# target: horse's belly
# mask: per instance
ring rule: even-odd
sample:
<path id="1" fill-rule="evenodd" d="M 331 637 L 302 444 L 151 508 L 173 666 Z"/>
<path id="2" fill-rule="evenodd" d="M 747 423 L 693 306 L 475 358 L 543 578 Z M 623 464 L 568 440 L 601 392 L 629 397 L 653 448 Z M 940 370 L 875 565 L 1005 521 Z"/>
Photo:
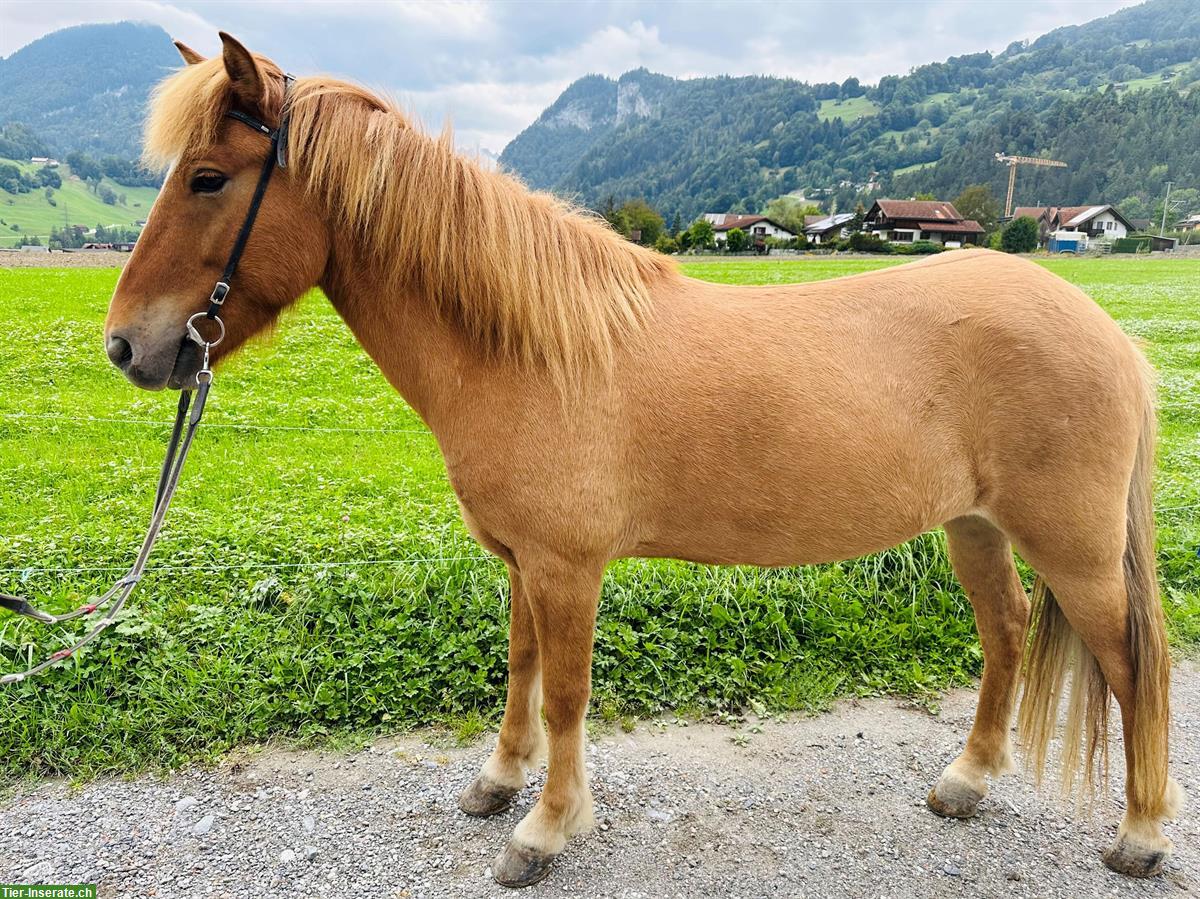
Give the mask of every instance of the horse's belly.
<path id="1" fill-rule="evenodd" d="M 795 510 L 795 516 L 777 520 L 764 519 L 757 522 L 683 519 L 631 547 L 628 556 L 676 558 L 705 564 L 750 565 L 770 567 L 824 563 L 857 557 L 880 551 L 901 543 L 937 526 L 941 521 L 929 519 L 918 522 L 913 515 L 904 514 L 882 518 L 836 517 L 809 510 Z"/>
<path id="2" fill-rule="evenodd" d="M 857 557 L 892 547 L 973 509 L 977 489 L 968 464 L 929 454 L 906 463 L 894 458 L 892 466 L 864 466 L 848 461 L 817 468 L 793 458 L 791 466 L 770 469 L 742 466 L 697 466 L 660 485 L 661 491 L 647 496 L 632 531 L 638 538 L 628 554 L 680 558 L 704 563 L 773 566 L 820 563 Z"/>

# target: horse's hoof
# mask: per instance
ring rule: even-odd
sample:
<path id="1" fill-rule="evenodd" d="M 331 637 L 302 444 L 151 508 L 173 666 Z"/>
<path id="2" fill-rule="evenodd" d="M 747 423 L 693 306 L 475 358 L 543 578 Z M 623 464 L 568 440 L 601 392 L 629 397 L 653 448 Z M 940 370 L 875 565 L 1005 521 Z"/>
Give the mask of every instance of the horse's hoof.
<path id="1" fill-rule="evenodd" d="M 1169 840 L 1166 847 L 1142 847 L 1134 845 L 1127 838 L 1121 837 L 1103 855 L 1103 861 L 1112 870 L 1132 877 L 1147 878 L 1159 875 L 1171 853 Z"/>
<path id="2" fill-rule="evenodd" d="M 474 817 L 490 817 L 508 809 L 517 793 L 517 789 L 496 784 L 489 781 L 482 776 L 478 776 L 459 796 L 459 807 L 465 813 Z"/>
<path id="3" fill-rule="evenodd" d="M 926 802 L 928 807 L 939 816 L 960 819 L 970 818 L 974 815 L 984 794 L 963 781 L 944 776 L 929 793 Z"/>
<path id="4" fill-rule="evenodd" d="M 493 863 L 492 870 L 494 879 L 502 886 L 513 888 L 530 886 L 539 882 L 548 875 L 555 857 L 518 844 L 511 840 L 506 847 L 497 857 Z"/>

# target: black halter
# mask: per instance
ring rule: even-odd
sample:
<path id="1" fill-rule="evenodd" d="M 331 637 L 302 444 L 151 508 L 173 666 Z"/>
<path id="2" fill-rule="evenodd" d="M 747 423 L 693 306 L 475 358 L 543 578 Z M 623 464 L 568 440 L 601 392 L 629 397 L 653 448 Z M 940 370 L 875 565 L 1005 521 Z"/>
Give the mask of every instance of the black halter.
<path id="1" fill-rule="evenodd" d="M 0 676 L 0 685 L 15 684 L 57 665 L 90 643 L 112 624 L 142 578 L 145 567 L 162 527 L 203 414 L 213 379 L 210 363 L 210 350 L 224 340 L 225 327 L 219 313 L 229 294 L 231 282 L 247 243 L 274 169 L 285 168 L 288 120 L 287 99 L 293 77 L 286 74 L 283 110 L 279 127 L 274 129 L 254 117 L 236 110 L 229 111 L 227 115 L 270 137 L 271 149 L 265 160 L 248 210 L 224 270 L 210 297 L 208 310 L 191 316 L 187 321 L 184 345 L 190 339 L 201 347 L 203 358 L 201 369 L 197 372 L 195 389 L 182 389 L 165 460 L 161 468 L 151 520 L 138 555 L 131 569 L 102 595 L 70 612 L 56 615 L 38 609 L 23 597 L 0 593 L 0 608 L 50 624 L 57 624 L 103 612 L 99 620 L 72 645 L 56 652 L 40 663 L 25 670 Z M 204 339 L 195 328 L 199 319 L 212 320 L 220 329 L 214 341 Z"/>
<path id="2" fill-rule="evenodd" d="M 209 309 L 204 313 L 192 316 L 187 323 L 187 337 L 208 350 L 220 343 L 226 332 L 219 314 L 230 292 L 232 280 L 244 251 L 271 178 L 276 168 L 285 169 L 287 164 L 288 109 L 286 104 L 294 76 L 284 75 L 284 98 L 279 127 L 273 128 L 253 116 L 238 110 L 228 110 L 227 116 L 246 125 L 270 139 L 271 149 L 265 158 L 251 202 L 224 269 L 209 298 Z M 210 342 L 203 339 L 194 324 L 199 317 L 218 323 L 219 331 L 215 341 Z"/>

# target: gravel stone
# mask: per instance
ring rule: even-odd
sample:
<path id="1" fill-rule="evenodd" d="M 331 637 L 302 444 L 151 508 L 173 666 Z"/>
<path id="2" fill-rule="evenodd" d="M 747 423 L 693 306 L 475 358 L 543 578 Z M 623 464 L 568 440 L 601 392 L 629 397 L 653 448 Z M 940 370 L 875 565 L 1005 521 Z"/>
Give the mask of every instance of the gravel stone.
<path id="1" fill-rule="evenodd" d="M 1105 869 L 1099 855 L 1111 843 L 1123 810 L 1123 762 L 1118 727 L 1113 728 L 1111 791 L 1097 798 L 1092 814 L 1075 817 L 1052 784 L 1040 795 L 1024 773 L 998 778 L 973 820 L 940 819 L 924 808 L 924 795 L 963 744 L 974 714 L 975 691 L 957 690 L 944 696 L 937 715 L 894 698 L 842 702 L 826 715 L 747 719 L 732 726 L 665 719 L 637 724 L 632 734 L 595 729 L 587 756 L 598 827 L 571 840 L 546 880 L 520 894 L 520 898 L 669 899 L 699 897 L 959 899 L 963 897 L 1172 899 L 1200 891 L 1200 668 L 1187 660 L 1176 666 L 1173 699 L 1172 772 L 1193 801 L 1166 831 L 1177 848 L 1164 876 L 1142 882 Z M 461 749 L 442 733 L 423 732 L 376 740 L 372 752 L 347 753 L 277 749 L 231 754 L 221 766 L 74 785 L 63 779 L 16 783 L 0 802 L 0 883 L 98 883 L 102 899 L 250 899 L 292 895 L 516 899 L 492 881 L 489 865 L 537 798 L 545 773 L 538 773 L 509 810 L 485 821 L 458 812 L 456 798 L 490 753 L 495 737 Z M 188 797 L 212 812 L 189 828 L 162 826 Z"/>
<path id="2" fill-rule="evenodd" d="M 202 835 L 206 834 L 212 829 L 215 819 L 214 814 L 208 814 L 204 816 L 193 826 L 192 831 L 194 835 Z"/>

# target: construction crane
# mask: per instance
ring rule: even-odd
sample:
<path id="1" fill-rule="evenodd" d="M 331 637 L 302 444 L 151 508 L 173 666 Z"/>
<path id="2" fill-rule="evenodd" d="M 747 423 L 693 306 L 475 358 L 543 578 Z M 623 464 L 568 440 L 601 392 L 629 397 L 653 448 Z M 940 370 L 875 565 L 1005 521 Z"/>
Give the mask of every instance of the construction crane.
<path id="1" fill-rule="evenodd" d="M 1042 158 L 1002 154 L 996 152 L 995 157 L 997 161 L 1005 163 L 1009 168 L 1008 189 L 1005 210 L 1005 219 L 1011 217 L 1017 167 L 1021 165 L 1031 165 L 1045 167 L 1068 167 L 1066 162 Z"/>

